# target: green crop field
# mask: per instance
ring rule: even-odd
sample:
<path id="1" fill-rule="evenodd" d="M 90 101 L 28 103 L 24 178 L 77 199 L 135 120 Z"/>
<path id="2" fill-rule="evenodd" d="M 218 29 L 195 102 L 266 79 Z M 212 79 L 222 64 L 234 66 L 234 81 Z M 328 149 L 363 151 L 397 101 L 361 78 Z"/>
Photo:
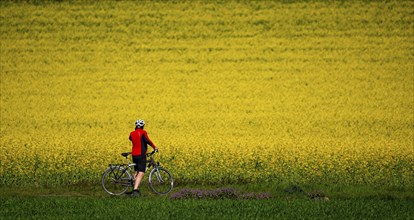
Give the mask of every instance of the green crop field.
<path id="1" fill-rule="evenodd" d="M 128 136 L 138 118 L 144 118 L 149 136 L 160 149 L 157 160 L 174 174 L 177 185 L 256 185 L 267 184 L 280 187 L 292 185 L 309 186 L 348 186 L 405 193 L 412 199 L 414 177 L 414 1 L 108 1 L 35 1 L 0 1 L 1 74 L 0 137 L 0 187 L 61 187 L 73 185 L 98 185 L 102 173 L 109 163 L 123 162 L 120 153 L 132 150 Z"/>

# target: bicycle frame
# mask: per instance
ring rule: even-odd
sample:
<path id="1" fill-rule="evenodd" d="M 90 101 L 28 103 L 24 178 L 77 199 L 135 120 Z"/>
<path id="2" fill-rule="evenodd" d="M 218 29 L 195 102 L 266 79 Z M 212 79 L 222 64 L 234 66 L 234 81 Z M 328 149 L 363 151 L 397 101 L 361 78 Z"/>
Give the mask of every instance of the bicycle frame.
<path id="1" fill-rule="evenodd" d="M 115 168 L 122 168 L 123 171 L 120 173 L 115 173 L 115 177 L 118 179 L 120 179 L 118 178 L 126 173 L 124 172 L 129 172 L 129 173 L 132 178 L 131 185 L 133 186 L 135 178 L 135 174 L 133 175 L 132 176 L 133 171 L 133 167 L 137 164 L 133 163 L 130 163 L 130 160 L 128 160 L 128 155 L 131 153 L 123 153 L 122 156 L 124 156 L 126 160 L 126 163 L 124 164 L 109 164 L 110 169 L 111 167 L 111 172 L 115 170 L 119 171 L 120 170 Z M 159 170 L 158 172 L 159 162 L 155 162 L 155 161 L 152 156 L 155 152 L 155 151 L 151 153 L 147 153 L 146 156 L 150 159 L 146 161 L 147 165 L 145 171 L 146 171 L 151 167 L 155 167 L 153 168 L 157 169 L 157 179 L 163 181 L 159 176 Z"/>

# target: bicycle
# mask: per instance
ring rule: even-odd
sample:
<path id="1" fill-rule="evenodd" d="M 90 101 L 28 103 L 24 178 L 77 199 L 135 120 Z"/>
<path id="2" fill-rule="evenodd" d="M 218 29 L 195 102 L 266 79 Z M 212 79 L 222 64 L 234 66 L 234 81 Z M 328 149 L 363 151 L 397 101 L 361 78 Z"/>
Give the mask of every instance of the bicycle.
<path id="1" fill-rule="evenodd" d="M 101 183 L 103 188 L 108 194 L 113 195 L 121 195 L 128 191 L 129 187 L 134 186 L 134 182 L 133 168 L 135 165 L 135 163 L 130 163 L 128 157 L 132 152 L 120 153 L 126 159 L 127 163 L 125 164 L 109 164 L 109 168 L 103 173 Z M 146 172 L 150 167 L 154 167 L 153 168 L 150 173 L 148 178 L 149 184 L 152 190 L 157 194 L 165 195 L 172 191 L 174 182 L 172 174 L 166 169 L 160 166 L 159 162 L 155 162 L 153 155 L 156 151 L 154 151 L 146 154 L 147 160 Z"/>

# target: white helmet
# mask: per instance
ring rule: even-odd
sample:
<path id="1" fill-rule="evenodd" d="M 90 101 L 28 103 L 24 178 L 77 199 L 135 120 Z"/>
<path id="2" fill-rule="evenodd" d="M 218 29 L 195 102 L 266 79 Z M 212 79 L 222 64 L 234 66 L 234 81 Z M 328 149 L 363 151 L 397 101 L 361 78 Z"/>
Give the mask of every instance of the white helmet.
<path id="1" fill-rule="evenodd" d="M 135 122 L 135 127 L 144 127 L 145 123 L 143 120 L 139 119 Z"/>

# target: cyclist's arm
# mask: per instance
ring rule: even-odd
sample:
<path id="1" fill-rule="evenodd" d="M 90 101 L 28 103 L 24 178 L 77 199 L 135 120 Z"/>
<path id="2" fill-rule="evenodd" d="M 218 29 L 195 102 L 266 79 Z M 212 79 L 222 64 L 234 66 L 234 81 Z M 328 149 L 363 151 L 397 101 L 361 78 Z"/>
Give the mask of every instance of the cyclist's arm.
<path id="1" fill-rule="evenodd" d="M 155 145 L 149 138 L 147 132 L 144 133 L 144 138 L 147 143 L 155 150 L 159 150 L 158 149 Z"/>

